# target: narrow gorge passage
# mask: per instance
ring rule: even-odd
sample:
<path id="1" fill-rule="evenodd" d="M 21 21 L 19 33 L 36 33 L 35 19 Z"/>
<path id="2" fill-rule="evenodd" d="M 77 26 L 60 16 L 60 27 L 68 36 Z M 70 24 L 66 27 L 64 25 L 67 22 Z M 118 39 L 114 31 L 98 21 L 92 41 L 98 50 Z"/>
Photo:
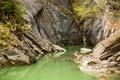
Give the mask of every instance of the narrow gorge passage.
<path id="1" fill-rule="evenodd" d="M 12 80 L 96 80 L 95 78 L 89 75 L 79 71 L 79 69 L 77 67 L 78 65 L 74 63 L 72 53 L 74 53 L 74 51 L 79 50 L 80 46 L 68 46 L 65 48 L 69 51 L 67 52 L 62 55 L 58 57 L 52 57 L 54 56 L 49 54 L 47 55 L 36 63 L 36 64 L 29 65 L 27 66 L 13 67 L 9 67 L 0 69 L 0 80 L 9 80 L 7 79 Z"/>
<path id="2" fill-rule="evenodd" d="M 47 55 L 43 58 L 39 60 L 38 61 L 36 64 L 29 65 L 27 66 L 11 67 L 1 68 L 0 71 L 0 80 L 9 80 L 7 79 L 12 80 L 100 80 L 94 77 L 92 76 L 94 75 L 89 75 L 88 73 L 84 73 L 80 71 L 79 72 L 78 64 L 74 63 L 73 59 L 73 55 L 72 55 L 75 51 L 79 51 L 79 50 L 81 46 L 75 45 L 77 46 L 73 45 L 75 46 L 70 45 L 72 46 L 67 46 L 65 47 L 67 51 L 67 52 L 60 56 L 59 57 L 57 55 L 60 54 L 62 53 L 57 53 L 57 54 L 56 56 L 56 53 L 51 53 Z M 119 76 L 114 75 L 116 76 L 113 77 L 112 75 L 112 80 L 119 80 Z M 110 78 L 109 80 L 111 80 Z M 95 75 L 96 77 L 96 74 Z"/>

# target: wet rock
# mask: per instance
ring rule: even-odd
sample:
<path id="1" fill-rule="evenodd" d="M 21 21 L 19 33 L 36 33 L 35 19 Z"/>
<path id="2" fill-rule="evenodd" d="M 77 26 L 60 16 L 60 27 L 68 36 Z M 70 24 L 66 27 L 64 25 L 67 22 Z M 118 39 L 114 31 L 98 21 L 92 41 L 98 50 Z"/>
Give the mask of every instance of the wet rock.
<path id="1" fill-rule="evenodd" d="M 94 18 L 89 18 L 84 21 L 84 28 L 85 26 L 87 33 L 86 31 L 86 35 L 87 41 L 86 39 L 87 43 L 87 44 L 91 45 L 95 45 L 96 44 L 100 41 L 104 39 L 104 36 L 103 32 L 104 34 L 104 29 L 102 24 L 103 24 L 101 20 L 98 18 L 92 17 Z"/>
<path id="2" fill-rule="evenodd" d="M 115 60 L 118 62 L 120 62 L 120 57 L 119 57 Z"/>
<path id="3" fill-rule="evenodd" d="M 74 61 L 77 63 L 81 63 L 81 62 L 83 55 L 82 55 L 77 51 L 75 51 L 73 55 L 75 57 Z"/>
<path id="4" fill-rule="evenodd" d="M 7 59 L 12 63 L 10 64 L 17 65 L 21 65 L 30 64 L 29 57 L 23 54 L 21 54 L 19 55 L 8 56 L 7 54 Z"/>
<path id="5" fill-rule="evenodd" d="M 86 48 L 80 48 L 80 53 L 83 54 L 91 53 L 92 51 L 92 49 Z"/>

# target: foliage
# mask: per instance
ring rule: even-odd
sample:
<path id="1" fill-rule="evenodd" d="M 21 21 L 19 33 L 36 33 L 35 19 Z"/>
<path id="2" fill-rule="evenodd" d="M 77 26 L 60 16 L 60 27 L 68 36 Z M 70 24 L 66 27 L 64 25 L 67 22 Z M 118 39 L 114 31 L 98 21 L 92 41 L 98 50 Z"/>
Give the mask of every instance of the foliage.
<path id="1" fill-rule="evenodd" d="M 90 0 L 74 0 L 72 1 L 73 5 L 72 3 L 74 13 L 78 16 L 76 16 L 78 19 L 79 21 L 79 18 L 86 19 L 84 18 L 92 17 L 98 15 L 101 10 L 101 9 L 103 6 L 104 5 L 103 0 L 100 0 L 99 4 L 96 4 L 94 1 Z"/>
<path id="2" fill-rule="evenodd" d="M 7 24 L 5 24 L 2 22 L 0 22 L 0 49 L 6 50 L 5 49 L 9 51 L 11 51 L 14 47 L 18 46 L 18 45 L 14 38 L 12 38 L 14 37 L 10 35 L 12 34 L 17 34 L 15 35 L 19 37 L 17 38 L 22 38 L 23 34 L 29 32 L 27 31 L 31 31 L 31 25 L 27 24 L 23 24 L 25 25 L 19 23 L 18 25 L 16 22 L 8 21 Z"/>
<path id="3" fill-rule="evenodd" d="M 86 43 L 86 29 L 84 25 L 82 24 L 84 24 L 84 20 L 85 20 L 88 18 L 94 17 L 93 18 L 99 17 L 101 20 L 102 16 L 103 18 L 105 14 L 106 18 L 112 20 L 112 18 L 117 18 L 115 17 L 119 18 L 120 16 L 120 3 L 119 5 L 120 1 L 118 0 L 72 0 L 72 4 L 74 15 L 75 15 L 75 19 L 77 23 L 82 23 L 78 26 L 80 26 L 80 29 L 82 33 L 83 41 L 83 45 L 87 44 Z"/>
<path id="4" fill-rule="evenodd" d="M 1 8 L 0 6 L 0 12 L 2 13 L 6 13 L 6 14 L 10 13 L 15 12 L 15 6 L 12 0 L 1 0 L 0 3 Z"/>
<path id="5" fill-rule="evenodd" d="M 19 6 L 16 6 L 16 2 L 13 0 L 0 0 L 0 50 L 3 49 L 5 49 L 10 50 L 14 48 L 14 46 L 17 46 L 17 42 L 12 38 L 11 33 L 13 33 L 17 35 L 19 37 L 20 35 L 20 37 L 25 33 L 29 31 L 30 31 L 31 27 L 32 26 L 28 24 L 28 25 L 24 23 L 24 21 L 22 17 L 23 13 L 24 15 L 24 11 L 21 7 L 19 3 Z"/>
<path id="6" fill-rule="evenodd" d="M 17 45 L 15 41 L 14 41 L 10 35 L 10 29 L 9 28 L 5 26 L 6 25 L 1 22 L 0 23 L 0 49 L 5 50 L 3 49 L 7 49 L 11 50 L 13 47 L 11 46 L 15 45 L 13 46 Z"/>
<path id="7" fill-rule="evenodd" d="M 23 21 L 22 16 L 23 13 L 24 15 L 24 12 L 20 6 L 17 6 L 15 1 L 13 0 L 0 0 L 0 21 L 4 22 L 5 23 L 9 20 L 13 19 L 14 18 L 17 22 L 18 23 Z M 7 21 L 7 19 L 8 19 L 8 20 Z"/>
<path id="8" fill-rule="evenodd" d="M 111 5 L 109 7 L 109 13 L 108 14 L 112 12 L 116 18 L 117 17 L 120 18 L 120 1 L 118 0 L 109 0 L 107 3 L 107 5 Z"/>
<path id="9" fill-rule="evenodd" d="M 102 13 L 104 13 L 106 8 L 104 7 L 108 6 L 109 10 L 107 13 L 104 14 L 111 14 L 111 11 L 115 16 L 120 17 L 120 3 L 119 5 L 120 1 L 118 0 L 105 0 L 107 1 L 103 0 L 99 0 L 98 4 L 97 2 L 96 4 L 94 0 L 72 0 L 73 11 L 76 15 L 76 19 L 79 21 L 81 19 L 85 19 L 90 17 L 94 17 Z"/>

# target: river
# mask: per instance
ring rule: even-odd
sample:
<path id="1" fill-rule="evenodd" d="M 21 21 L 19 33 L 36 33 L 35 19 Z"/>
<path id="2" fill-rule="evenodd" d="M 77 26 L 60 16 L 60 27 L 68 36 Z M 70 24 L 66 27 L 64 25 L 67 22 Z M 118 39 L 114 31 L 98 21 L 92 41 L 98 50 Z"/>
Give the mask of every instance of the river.
<path id="1" fill-rule="evenodd" d="M 78 64 L 74 63 L 72 53 L 75 53 L 73 52 L 80 49 L 80 46 L 66 46 L 67 52 L 60 56 L 56 55 L 59 54 L 63 54 L 61 53 L 50 53 L 42 58 L 43 59 L 37 60 L 39 61 L 35 64 L 24 66 L 15 67 L 11 67 L 1 68 L 0 71 L 0 80 L 98 80 L 97 78 L 93 77 L 93 76 L 86 73 L 81 72 L 78 68 Z M 117 77 L 113 79 L 115 80 L 119 80 L 119 77 L 117 78 Z"/>

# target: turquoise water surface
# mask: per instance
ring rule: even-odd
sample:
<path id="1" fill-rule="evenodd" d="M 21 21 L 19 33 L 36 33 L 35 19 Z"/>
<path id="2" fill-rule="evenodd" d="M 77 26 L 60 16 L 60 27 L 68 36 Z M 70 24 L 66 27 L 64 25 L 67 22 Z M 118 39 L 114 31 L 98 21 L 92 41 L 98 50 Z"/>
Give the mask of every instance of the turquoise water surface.
<path id="1" fill-rule="evenodd" d="M 49 54 L 45 56 L 41 59 L 35 64 L 30 65 L 26 66 L 14 67 L 9 67 L 0 69 L 0 80 L 97 80 L 96 78 L 88 74 L 84 73 L 79 70 L 77 66 L 79 65 L 73 62 L 73 58 L 72 53 L 75 51 L 80 49 L 80 46 L 68 46 L 66 47 L 67 51 L 67 52 L 63 54 L 64 55 L 57 57 L 59 56 L 52 55 L 54 54 L 58 54 L 56 53 Z"/>

